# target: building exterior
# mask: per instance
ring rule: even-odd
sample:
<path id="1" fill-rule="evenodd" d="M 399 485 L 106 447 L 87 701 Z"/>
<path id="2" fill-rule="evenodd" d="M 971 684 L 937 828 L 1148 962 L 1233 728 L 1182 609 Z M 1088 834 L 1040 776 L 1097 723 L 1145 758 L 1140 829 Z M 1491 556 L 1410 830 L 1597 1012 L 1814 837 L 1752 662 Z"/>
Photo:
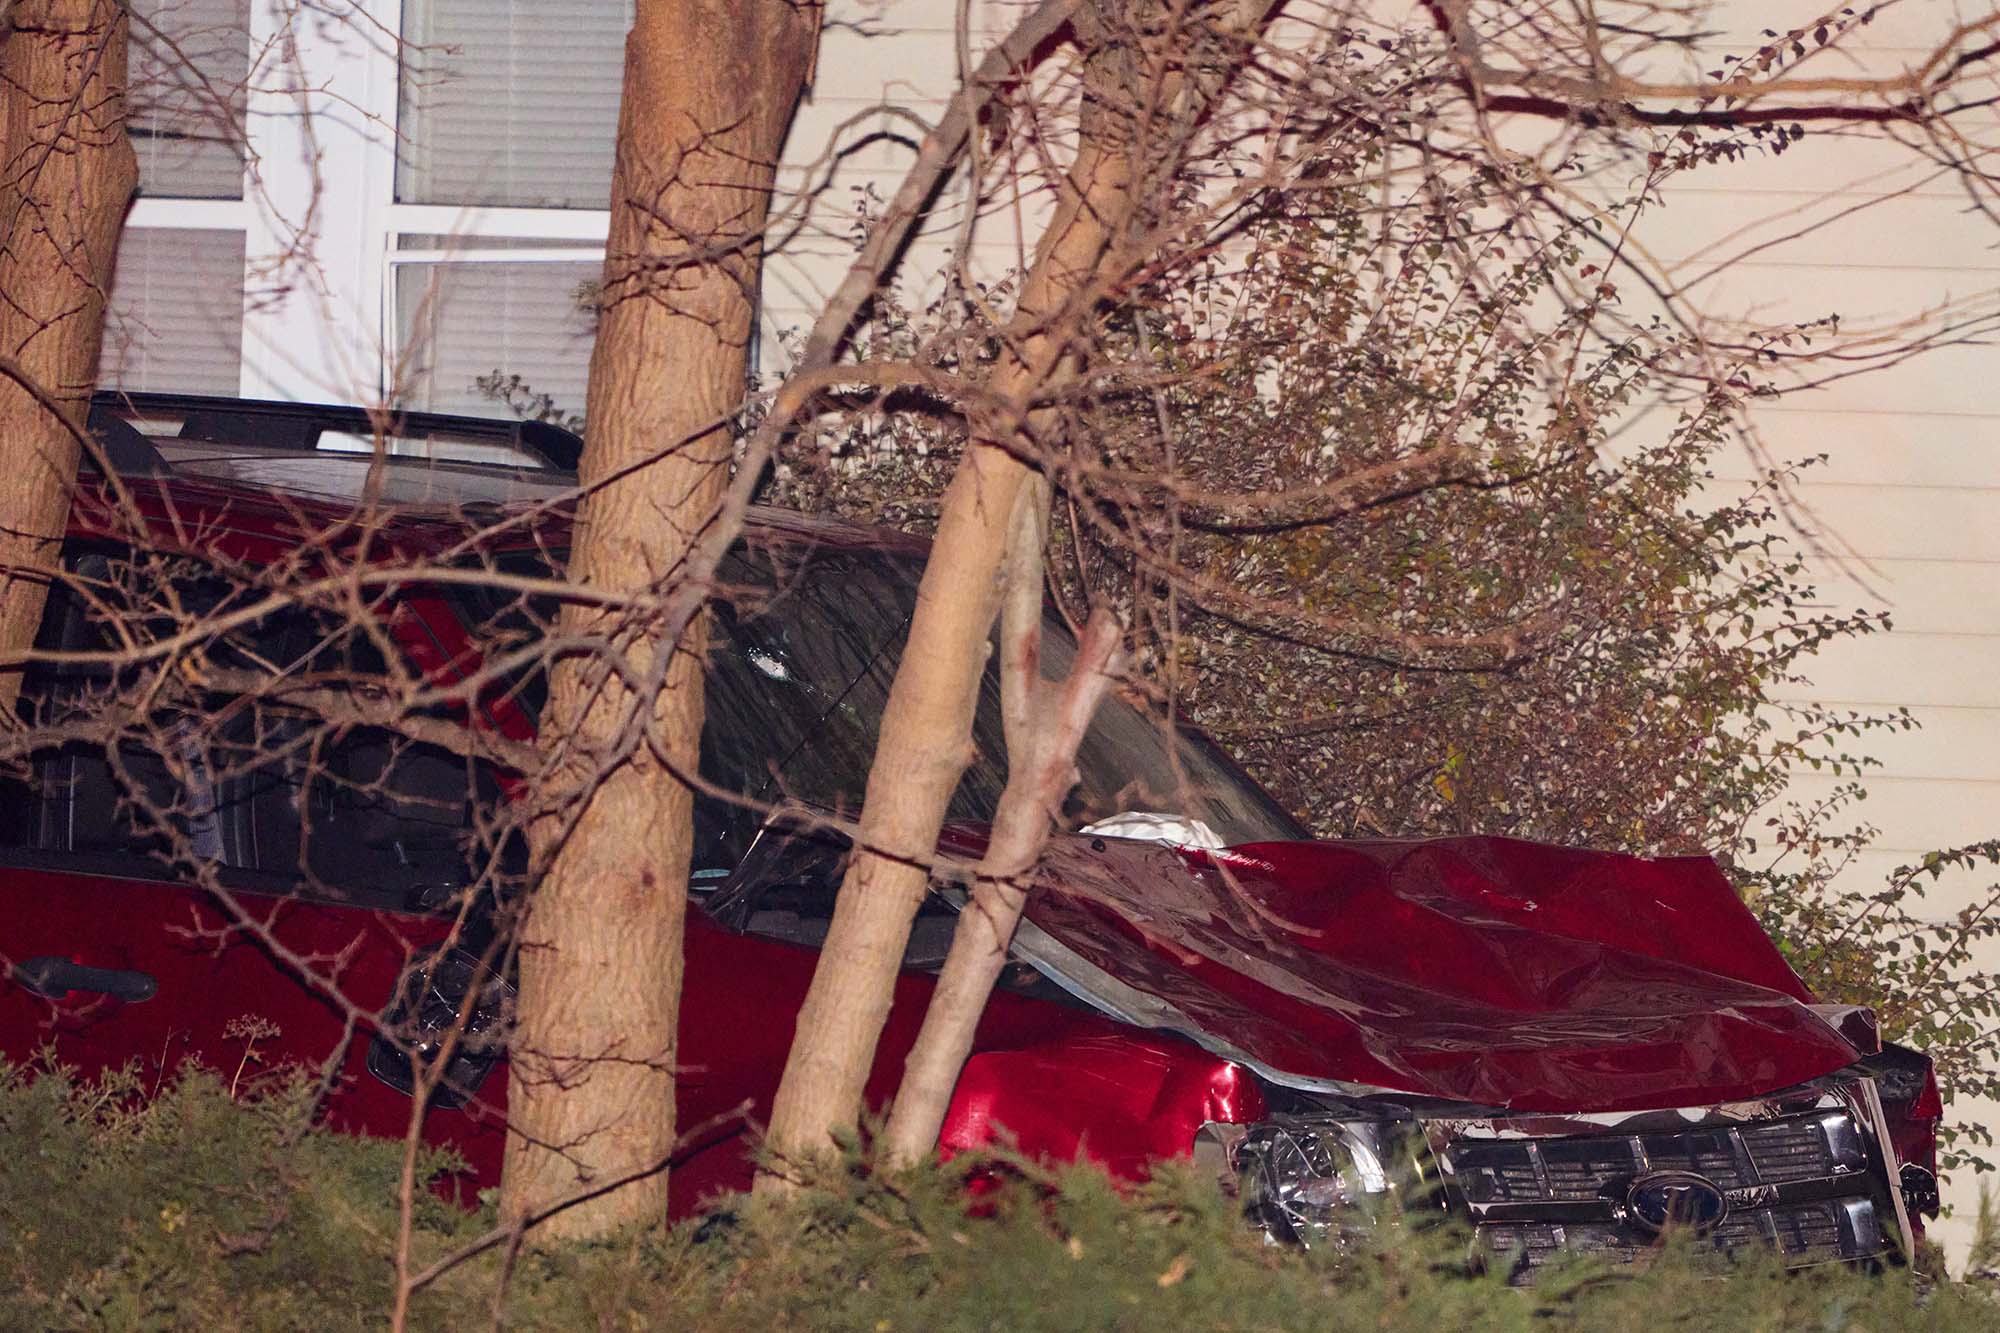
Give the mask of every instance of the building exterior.
<path id="1" fill-rule="evenodd" d="M 601 262 L 627 0 L 364 0 L 310 8 L 282 0 L 136 0 L 135 107 L 143 192 L 129 220 L 114 286 L 104 379 L 117 386 L 504 413 L 477 385 L 482 375 L 514 374 L 570 411 L 581 411 L 591 330 L 577 298 Z M 1995 352 L 1972 342 L 1779 399 L 1758 411 L 1757 428 L 1771 457 L 1831 456 L 1799 486 L 1797 518 L 1830 604 L 1890 607 L 1894 632 L 1831 648 L 1812 668 L 1814 698 L 1867 712 L 1909 707 L 1923 728 L 1868 741 L 1881 765 L 1862 813 L 1882 835 L 1849 874 L 1867 882 L 1931 849 L 2000 835 L 2000 460 L 2000 412 L 1991 395 Z M 1636 235 L 1707 309 L 1802 321 L 1838 311 L 1850 328 L 1954 301 L 1987 315 L 2000 308 L 2000 235 L 1938 164 L 1875 136 L 1827 131 L 1789 148 L 1691 175 Z M 880 105 L 937 106 L 958 79 L 955 6 L 938 0 L 833 0 L 814 91 L 793 133 L 787 183 L 820 186 L 766 273 L 763 344 L 806 322 L 841 271 L 858 188 L 893 187 L 916 136 Z M 1936 18 L 1922 6 L 1893 10 L 1854 49 L 1892 69 L 1928 53 Z M 1711 27 L 1735 32 L 1734 50 L 1822 11 L 1820 0 L 1724 0 Z M 974 238 L 996 268 L 1014 262 L 1017 233 L 1000 217 Z M 1944 920 L 1998 875 L 1938 885 L 1928 909 Z M 1019 7 L 1008 0 L 974 0 L 977 34 L 1002 30 Z M 1962 1242 L 1971 1192 L 1961 1183 L 1945 1236 Z M 1718 485 L 1749 482 L 1755 461 L 1732 455 Z M 1836 779 L 1807 775 L 1797 793 L 1821 795 Z M 819 160 L 834 137 L 846 150 L 835 164 Z"/>
<path id="2" fill-rule="evenodd" d="M 129 219 L 115 279 L 104 381 L 129 388 L 236 393 L 260 397 L 397 403 L 432 410 L 505 412 L 475 384 L 498 370 L 580 412 L 591 331 L 577 298 L 600 270 L 629 0 L 354 0 L 311 8 L 286 0 L 136 0 L 134 132 L 141 156 L 141 195 Z M 765 340 L 808 320 L 845 261 L 860 188 L 893 183 L 915 144 L 911 124 L 880 113 L 883 102 L 934 107 L 956 82 L 955 7 L 918 0 L 851 0 L 854 21 L 828 23 L 812 97 L 794 127 L 786 184 L 818 186 L 805 213 L 780 218 L 786 237 L 765 274 Z M 975 40 L 1010 18 L 1009 0 L 979 0 Z M 829 142 L 841 144 L 838 164 L 823 160 Z"/>

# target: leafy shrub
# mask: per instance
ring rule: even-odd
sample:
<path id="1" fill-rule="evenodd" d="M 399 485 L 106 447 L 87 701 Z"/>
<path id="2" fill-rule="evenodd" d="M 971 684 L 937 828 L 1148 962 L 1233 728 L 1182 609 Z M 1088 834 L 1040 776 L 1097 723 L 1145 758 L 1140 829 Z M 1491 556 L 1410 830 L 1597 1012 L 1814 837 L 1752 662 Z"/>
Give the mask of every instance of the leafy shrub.
<path id="1" fill-rule="evenodd" d="M 129 1073 L 80 1082 L 50 1062 L 31 1072 L 0 1062 L 0 1319 L 0 1327 L 303 1327 L 325 1325 L 328 1314 L 366 1320 L 388 1309 L 402 1144 L 340 1136 L 312 1125 L 315 1081 L 296 1073 L 262 1081 L 241 1101 L 231 1100 L 223 1077 L 192 1065 L 154 1094 Z M 473 1220 L 426 1193 L 413 1220 L 424 1241 L 442 1245 L 467 1231 Z M 426 1175 L 451 1165 L 445 1157 L 426 1153 Z"/>
<path id="2" fill-rule="evenodd" d="M 1693 345 L 1658 326 L 1616 331 L 1571 294 L 1604 280 L 1587 227 L 1523 248 L 1480 229 L 1494 208 L 1495 182 L 1438 168 L 1416 207 L 1381 209 L 1374 194 L 1335 190 L 1284 195 L 1246 223 L 1226 254 L 1164 272 L 1107 316 L 1095 351 L 1099 389 L 1079 399 L 1060 463 L 1056 579 L 1074 611 L 1087 596 L 1116 600 L 1135 630 L 1145 687 L 1212 734 L 1321 836 L 1507 835 L 1651 855 L 1715 854 L 1804 978 L 1824 999 L 1875 1007 L 1886 1035 L 1932 1053 L 1950 1111 L 1943 1165 L 1988 1170 L 1991 1133 L 1962 1108 L 2000 1093 L 2000 984 L 1979 958 L 2000 932 L 2000 888 L 1943 921 L 1927 892 L 1943 873 L 1991 872 L 2000 843 L 1940 850 L 1876 883 L 1848 870 L 1874 831 L 1856 823 L 1873 737 L 1917 725 L 1905 710 L 1859 711 L 1801 702 L 1819 649 L 1888 629 L 1886 613 L 1827 604 L 1788 528 L 1782 499 L 1821 458 L 1771 466 L 1749 487 L 1720 487 L 1716 465 L 1763 391 L 1757 362 L 1817 337 L 1813 326 L 1773 330 L 1733 359 L 1697 364 Z M 779 502 L 923 531 L 964 439 L 956 417 L 891 399 L 800 438 L 775 469 L 767 493 Z M 921 308 L 878 299 L 858 354 L 952 370 L 998 345 L 977 301 L 949 289 Z M 1448 465 L 1386 492 L 1344 489 L 1378 469 L 1456 449 Z M 1793 778 L 1811 772 L 1844 780 L 1833 798 L 1801 804 L 1786 795 Z"/>
<path id="3" fill-rule="evenodd" d="M 1380 1247 L 1331 1256 L 1261 1245 L 1216 1187 L 1175 1166 L 1123 1194 L 1088 1167 L 1047 1173 L 1027 1162 L 962 1163 L 884 1178 L 853 1157 L 818 1177 L 790 1205 L 772 1210 L 726 1200 L 736 1210 L 573 1248 L 480 1251 L 418 1292 L 409 1310 L 412 1328 L 446 1328 L 495 1319 L 512 1328 L 881 1329 L 1398 1329 L 1991 1328 L 1997 1313 L 1982 1289 L 1955 1285 L 1926 1290 L 1900 1271 L 1872 1277 L 1837 1269 L 1787 1277 L 1754 1262 L 1718 1279 L 1686 1254 L 1669 1250 L 1644 1272 L 1577 1266 L 1524 1293 L 1467 1266 L 1464 1243 L 1448 1236 L 1386 1235 Z M 311 1125 L 311 1079 L 280 1078 L 233 1102 L 220 1077 L 192 1071 L 148 1100 L 128 1076 L 81 1083 L 57 1068 L 0 1070 L 0 1326 L 45 1328 L 363 1328 L 383 1325 L 393 1301 L 401 1144 L 350 1139 Z M 491 1213 L 461 1213 L 423 1194 L 415 1203 L 410 1260 L 416 1272 L 491 1232 Z M 964 1181 L 973 1169 L 998 1183 L 969 1211 Z"/>

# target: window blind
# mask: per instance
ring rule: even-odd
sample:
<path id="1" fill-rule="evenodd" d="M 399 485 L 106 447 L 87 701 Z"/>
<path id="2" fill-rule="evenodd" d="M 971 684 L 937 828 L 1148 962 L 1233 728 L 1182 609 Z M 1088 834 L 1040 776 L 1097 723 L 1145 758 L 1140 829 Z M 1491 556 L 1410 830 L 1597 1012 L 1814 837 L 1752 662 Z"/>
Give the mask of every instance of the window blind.
<path id="1" fill-rule="evenodd" d="M 100 370 L 100 384 L 124 389 L 233 395 L 240 391 L 243 314 L 244 234 L 238 231 L 127 227 L 121 239 L 110 294 Z"/>
<path id="2" fill-rule="evenodd" d="M 151 197 L 242 198 L 244 186 L 243 141 L 246 85 L 249 69 L 249 0 L 133 0 L 129 57 L 128 128 L 138 159 L 141 192 Z"/>
<path id="3" fill-rule="evenodd" d="M 630 0 L 405 0 L 400 124 L 405 141 L 397 169 L 397 199 L 411 203 L 603 209 L 608 205 L 625 36 L 631 22 Z"/>
<path id="4" fill-rule="evenodd" d="M 562 413 L 579 414 L 583 411 L 593 330 L 591 317 L 579 306 L 579 290 L 601 278 L 602 262 L 594 258 L 576 261 L 502 262 L 413 262 L 396 265 L 396 300 L 400 337 L 406 407 L 504 417 L 515 415 L 505 404 L 477 389 L 480 377 L 518 375 L 529 391 L 551 395 Z"/>

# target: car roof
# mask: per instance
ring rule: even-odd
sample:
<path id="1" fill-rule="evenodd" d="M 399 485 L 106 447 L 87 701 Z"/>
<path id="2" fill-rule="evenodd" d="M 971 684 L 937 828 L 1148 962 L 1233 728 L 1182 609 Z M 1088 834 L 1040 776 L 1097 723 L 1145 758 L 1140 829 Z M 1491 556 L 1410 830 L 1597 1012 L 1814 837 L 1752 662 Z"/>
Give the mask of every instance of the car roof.
<path id="1" fill-rule="evenodd" d="M 85 459 L 87 468 L 116 478 L 72 515 L 73 535 L 130 536 L 131 519 L 118 513 L 122 490 L 164 546 L 186 546 L 188 534 L 199 531 L 201 547 L 249 557 L 303 542 L 367 516 L 366 530 L 383 538 L 385 558 L 467 546 L 490 552 L 566 547 L 579 484 L 575 468 L 583 444 L 577 436 L 552 424 L 191 395 L 108 392 L 95 397 L 88 422 L 98 447 Z M 921 556 L 929 543 L 908 533 L 754 504 L 744 524 L 752 539 L 793 541 Z"/>

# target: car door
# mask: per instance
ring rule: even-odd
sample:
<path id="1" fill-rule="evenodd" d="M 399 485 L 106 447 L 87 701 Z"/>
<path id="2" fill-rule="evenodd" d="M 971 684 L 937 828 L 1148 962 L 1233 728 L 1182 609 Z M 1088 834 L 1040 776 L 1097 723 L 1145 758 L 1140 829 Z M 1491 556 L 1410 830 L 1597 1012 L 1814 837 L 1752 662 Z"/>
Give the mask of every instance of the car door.
<path id="1" fill-rule="evenodd" d="M 148 623 L 161 605 L 191 616 L 223 614 L 198 570 L 102 549 L 72 550 L 44 617 L 39 647 L 67 658 L 29 671 L 19 718 L 40 742 L 0 791 L 0 1054 L 17 1063 L 55 1058 L 87 1076 L 128 1068 L 147 1091 L 196 1062 L 236 1088 L 289 1067 L 328 1075 L 327 1119 L 339 1128 L 400 1136 L 411 1120 L 409 1096 L 369 1069 L 375 1017 L 390 1005 L 408 968 L 446 941 L 453 919 L 430 910 L 465 869 L 460 843 L 467 786 L 462 763 L 360 728 L 315 736 L 282 711 L 220 691 L 175 688 L 172 674 L 83 659 L 113 644 L 155 643 L 173 627 Z M 218 675 L 253 661 L 263 670 L 301 658 L 301 636 L 317 629 L 275 614 L 209 641 L 174 671 Z M 479 1165 L 498 1168 L 499 1110 L 476 1102 L 456 1110 L 431 1109 L 428 1136 L 459 1143 Z M 180 581 L 138 597 L 139 581 Z"/>

